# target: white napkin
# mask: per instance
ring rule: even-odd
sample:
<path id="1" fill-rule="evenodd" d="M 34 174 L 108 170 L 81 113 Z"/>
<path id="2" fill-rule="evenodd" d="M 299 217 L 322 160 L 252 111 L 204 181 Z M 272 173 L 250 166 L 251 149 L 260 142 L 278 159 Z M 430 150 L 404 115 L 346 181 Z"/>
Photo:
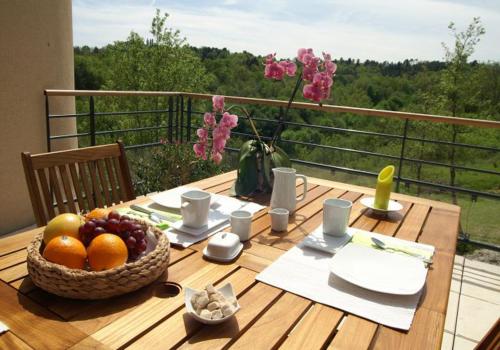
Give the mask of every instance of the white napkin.
<path id="1" fill-rule="evenodd" d="M 331 306 L 390 327 L 406 330 L 410 328 L 419 299 L 421 295 L 421 291 L 415 295 L 405 296 L 387 294 L 370 291 L 347 282 L 332 274 L 329 267 L 331 254 L 308 248 L 302 242 L 284 254 L 257 276 L 257 280 L 285 290 L 323 304 Z"/>

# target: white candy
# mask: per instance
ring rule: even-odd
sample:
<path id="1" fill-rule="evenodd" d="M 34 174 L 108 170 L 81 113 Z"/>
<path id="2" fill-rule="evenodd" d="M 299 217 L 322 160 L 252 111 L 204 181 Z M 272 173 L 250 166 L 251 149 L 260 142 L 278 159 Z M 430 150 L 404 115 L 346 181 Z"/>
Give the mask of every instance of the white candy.
<path id="1" fill-rule="evenodd" d="M 212 313 L 209 311 L 205 309 L 203 309 L 200 314 L 201 317 L 204 318 L 208 319 L 212 319 Z"/>
<path id="2" fill-rule="evenodd" d="M 206 286 L 205 289 L 206 291 L 209 295 L 217 292 L 212 284 L 210 284 Z"/>
<path id="3" fill-rule="evenodd" d="M 209 295 L 209 300 L 212 302 L 223 302 L 225 301 L 225 297 L 219 292 L 214 293 Z"/>
<path id="4" fill-rule="evenodd" d="M 234 309 L 232 305 L 227 303 L 221 306 L 221 310 L 224 317 L 231 315 L 234 313 Z"/>
<path id="5" fill-rule="evenodd" d="M 205 308 L 209 303 L 210 302 L 207 296 L 205 295 L 203 295 L 199 297 L 196 299 L 195 305 L 194 303 L 193 306 L 195 308 Z"/>
<path id="6" fill-rule="evenodd" d="M 218 309 L 211 312 L 211 319 L 214 320 L 221 319 L 223 316 L 222 312 L 220 312 L 222 311 Z"/>
<path id="7" fill-rule="evenodd" d="M 210 311 L 213 311 L 217 309 L 220 309 L 220 304 L 217 302 L 212 302 L 207 305 L 207 309 Z"/>

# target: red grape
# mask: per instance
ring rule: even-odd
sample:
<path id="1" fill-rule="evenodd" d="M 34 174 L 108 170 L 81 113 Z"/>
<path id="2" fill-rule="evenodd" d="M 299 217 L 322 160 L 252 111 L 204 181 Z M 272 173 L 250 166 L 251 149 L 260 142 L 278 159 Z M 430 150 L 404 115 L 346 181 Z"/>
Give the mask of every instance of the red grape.
<path id="1" fill-rule="evenodd" d="M 126 241 L 126 239 L 130 236 L 130 232 L 128 231 L 121 231 L 120 234 L 120 238 L 121 236 L 122 240 Z"/>
<path id="2" fill-rule="evenodd" d="M 96 226 L 95 222 L 91 221 L 88 221 L 82 226 L 85 233 L 89 233 L 93 232 L 96 227 Z"/>
<path id="3" fill-rule="evenodd" d="M 95 223 L 96 226 L 98 227 L 105 228 L 107 225 L 107 221 L 103 219 L 97 219 Z"/>
<path id="4" fill-rule="evenodd" d="M 145 240 L 143 239 L 139 241 L 138 240 L 136 247 L 137 250 L 142 253 L 143 252 L 146 250 L 147 246 L 147 244 Z"/>
<path id="5" fill-rule="evenodd" d="M 137 230 L 136 230 L 131 233 L 132 236 L 136 238 L 137 241 L 139 241 L 143 239 L 144 239 L 145 235 L 143 230 L 141 229 Z"/>
<path id="6" fill-rule="evenodd" d="M 114 211 L 110 211 L 108 215 L 108 220 L 115 219 L 119 221 L 121 217 L 119 213 L 117 211 L 113 210 Z"/>
<path id="7" fill-rule="evenodd" d="M 119 227 L 121 232 L 122 231 L 130 231 L 132 230 L 134 225 L 131 221 L 127 220 L 123 220 L 122 222 L 121 220 Z"/>
<path id="8" fill-rule="evenodd" d="M 94 235 L 96 236 L 101 234 L 106 233 L 106 229 L 102 227 L 96 227 L 94 231 Z"/>
<path id="9" fill-rule="evenodd" d="M 130 217 L 126 215 L 122 215 L 120 218 L 120 221 L 129 220 L 130 220 Z"/>
<path id="10" fill-rule="evenodd" d="M 120 231 L 120 223 L 117 219 L 113 218 L 111 219 L 109 219 L 107 223 L 107 228 L 109 232 L 115 233 L 119 233 Z"/>
<path id="11" fill-rule="evenodd" d="M 127 247 L 131 249 L 136 247 L 136 243 L 137 243 L 136 239 L 134 237 L 130 236 L 131 237 L 128 237 L 125 243 L 126 243 Z"/>

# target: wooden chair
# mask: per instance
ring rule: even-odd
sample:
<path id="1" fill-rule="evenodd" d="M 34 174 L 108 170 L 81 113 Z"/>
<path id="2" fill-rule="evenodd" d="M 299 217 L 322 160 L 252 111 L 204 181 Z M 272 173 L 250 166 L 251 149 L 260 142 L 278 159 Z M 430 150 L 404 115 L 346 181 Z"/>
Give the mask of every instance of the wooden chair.
<path id="1" fill-rule="evenodd" d="M 52 218 L 60 213 L 71 212 L 76 213 L 131 200 L 135 198 L 127 160 L 123 144 L 119 141 L 114 144 L 32 155 L 28 152 L 23 152 L 21 155 L 32 206 L 38 227 L 43 226 Z"/>
<path id="2" fill-rule="evenodd" d="M 500 349 L 500 318 L 498 318 L 496 322 L 485 335 L 482 340 L 478 343 L 474 350 L 496 350 Z"/>

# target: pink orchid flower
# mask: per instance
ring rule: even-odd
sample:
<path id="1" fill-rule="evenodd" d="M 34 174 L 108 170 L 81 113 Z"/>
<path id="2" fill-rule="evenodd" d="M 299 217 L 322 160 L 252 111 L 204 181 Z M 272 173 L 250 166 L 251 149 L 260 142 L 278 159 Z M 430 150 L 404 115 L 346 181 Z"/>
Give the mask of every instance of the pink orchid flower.
<path id="1" fill-rule="evenodd" d="M 204 115 L 204 122 L 207 126 L 211 127 L 214 127 L 216 124 L 215 114 L 213 113 L 206 112 Z"/>
<path id="2" fill-rule="evenodd" d="M 304 63 L 304 57 L 306 54 L 312 56 L 314 56 L 313 51 L 310 47 L 309 49 L 302 48 L 301 47 L 298 51 L 297 60 L 298 58 L 299 62 Z"/>
<path id="3" fill-rule="evenodd" d="M 230 114 L 227 112 L 225 112 L 222 117 L 220 123 L 220 125 L 230 129 L 236 127 L 238 122 L 238 117 L 239 116 Z"/>
<path id="4" fill-rule="evenodd" d="M 213 108 L 217 113 L 217 111 L 222 112 L 224 108 L 224 98 L 223 96 L 215 95 L 212 99 L 213 104 Z"/>
<path id="5" fill-rule="evenodd" d="M 211 155 L 211 159 L 213 160 L 215 164 L 220 164 L 222 160 L 222 154 L 219 152 L 213 152 Z"/>
<path id="6" fill-rule="evenodd" d="M 288 76 L 292 77 L 295 75 L 297 68 L 296 64 L 294 62 L 287 60 L 283 60 L 278 63 L 278 64 L 284 68 L 285 72 Z"/>
<path id="7" fill-rule="evenodd" d="M 285 68 L 276 62 L 273 62 L 269 64 L 266 64 L 265 69 L 264 75 L 266 78 L 278 80 L 282 80 L 285 74 Z"/>
<path id="8" fill-rule="evenodd" d="M 207 129 L 203 128 L 199 128 L 198 130 L 197 128 L 197 135 L 200 139 L 201 140 L 207 140 L 208 138 L 208 133 Z"/>
<path id="9" fill-rule="evenodd" d="M 207 159 L 205 144 L 199 143 L 195 143 L 193 147 L 193 149 L 195 153 L 196 156 L 205 160 Z"/>

